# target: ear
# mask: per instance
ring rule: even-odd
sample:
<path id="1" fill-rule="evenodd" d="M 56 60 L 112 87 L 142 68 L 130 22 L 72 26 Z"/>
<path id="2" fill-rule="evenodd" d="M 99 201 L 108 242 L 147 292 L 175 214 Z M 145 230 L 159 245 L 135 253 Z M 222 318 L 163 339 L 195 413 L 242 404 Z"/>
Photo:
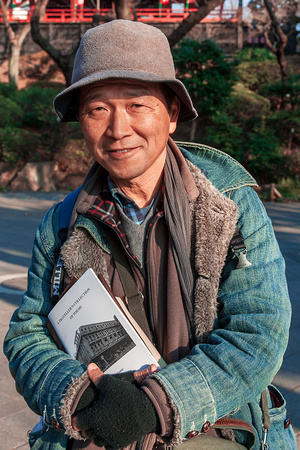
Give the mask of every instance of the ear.
<path id="1" fill-rule="evenodd" d="M 177 125 L 178 118 L 180 110 L 180 102 L 177 96 L 173 100 L 170 113 L 170 119 L 169 134 L 171 134 L 175 132 Z"/>

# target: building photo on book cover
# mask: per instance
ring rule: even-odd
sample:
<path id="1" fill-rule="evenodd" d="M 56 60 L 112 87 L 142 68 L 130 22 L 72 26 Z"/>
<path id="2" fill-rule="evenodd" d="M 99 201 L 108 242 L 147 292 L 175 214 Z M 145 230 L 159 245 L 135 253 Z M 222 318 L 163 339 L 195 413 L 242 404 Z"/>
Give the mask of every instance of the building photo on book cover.
<path id="1" fill-rule="evenodd" d="M 149 343 L 145 344 L 144 337 L 134 322 L 113 297 L 109 293 L 92 269 L 88 269 L 67 291 L 51 311 L 48 317 L 55 332 L 67 353 L 75 359 L 86 365 L 92 362 L 96 363 L 104 373 L 110 374 L 135 370 L 140 370 L 154 363 L 158 368 L 161 363 L 158 353 L 154 351 L 155 357 L 149 349 L 153 345 Z"/>
<path id="2" fill-rule="evenodd" d="M 133 340 L 128 334 L 115 315 L 112 320 L 85 325 L 82 326 L 76 331 L 75 338 L 76 351 L 75 358 L 87 366 L 91 362 L 95 363 L 100 367 L 103 372 L 107 371 L 110 367 L 120 359 L 136 345 Z"/>

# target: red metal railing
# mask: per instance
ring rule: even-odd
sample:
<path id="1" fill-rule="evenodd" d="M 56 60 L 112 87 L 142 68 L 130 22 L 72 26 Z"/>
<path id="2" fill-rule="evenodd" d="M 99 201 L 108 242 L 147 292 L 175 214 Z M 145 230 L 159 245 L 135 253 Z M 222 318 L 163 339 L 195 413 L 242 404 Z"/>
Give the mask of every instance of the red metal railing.
<path id="1" fill-rule="evenodd" d="M 52 9 L 46 10 L 46 13 L 42 21 L 44 23 L 62 23 L 85 22 L 92 22 L 94 14 L 99 14 L 103 16 L 112 11 L 109 9 L 102 9 L 98 11 L 95 9 L 86 9 L 80 6 L 73 9 Z M 179 10 L 175 10 L 172 8 L 158 8 L 148 9 L 136 9 L 132 17 L 138 21 L 150 23 L 152 22 L 167 23 L 179 22 L 188 16 L 190 12 L 198 11 L 194 8 L 183 8 Z M 239 10 L 224 10 L 217 8 L 211 12 L 200 22 L 216 22 L 225 21 L 236 22 L 239 18 Z M 7 14 L 9 22 L 30 22 L 31 15 L 33 10 L 16 7 L 7 11 Z M 3 17 L 0 9 L 0 23 L 3 22 Z"/>

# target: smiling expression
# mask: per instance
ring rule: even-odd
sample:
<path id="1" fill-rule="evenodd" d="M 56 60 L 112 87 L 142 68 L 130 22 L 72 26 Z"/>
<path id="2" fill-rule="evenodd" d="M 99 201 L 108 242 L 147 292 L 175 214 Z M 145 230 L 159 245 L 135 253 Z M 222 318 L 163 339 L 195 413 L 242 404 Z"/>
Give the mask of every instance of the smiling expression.
<path id="1" fill-rule="evenodd" d="M 114 182 L 120 187 L 134 180 L 136 184 L 156 183 L 162 174 L 166 155 L 166 146 L 169 134 L 175 132 L 179 110 L 179 103 L 176 98 L 168 112 L 165 97 L 159 84 L 127 80 L 108 80 L 101 82 L 95 83 L 81 89 L 80 97 L 79 118 L 82 130 L 88 149 L 95 160 L 108 171 Z"/>

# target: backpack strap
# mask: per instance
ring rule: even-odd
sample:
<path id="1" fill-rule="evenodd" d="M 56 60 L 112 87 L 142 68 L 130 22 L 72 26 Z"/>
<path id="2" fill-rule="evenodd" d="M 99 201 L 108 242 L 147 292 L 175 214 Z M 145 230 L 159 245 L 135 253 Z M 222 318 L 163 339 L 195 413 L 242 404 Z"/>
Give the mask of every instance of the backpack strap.
<path id="1" fill-rule="evenodd" d="M 60 246 L 61 247 L 65 241 L 66 240 L 70 222 L 74 206 L 80 190 L 82 186 L 80 186 L 72 192 L 66 196 L 62 203 L 60 213 L 60 226 L 59 230 Z"/>
<path id="2" fill-rule="evenodd" d="M 128 302 L 128 309 L 130 313 L 152 343 L 152 338 L 144 305 L 142 293 L 138 289 L 133 273 L 128 260 L 120 242 L 114 231 L 107 227 L 106 228 L 105 232 L 117 270 Z"/>
<path id="3" fill-rule="evenodd" d="M 73 209 L 79 192 L 82 186 L 79 186 L 78 188 L 66 196 L 61 205 L 60 215 L 59 222 L 59 241 L 60 245 L 58 249 L 57 247 L 54 252 L 55 262 L 52 275 L 51 282 L 51 297 L 52 305 L 55 306 L 58 301 L 61 294 L 63 290 L 63 285 L 64 273 L 63 262 L 61 256 L 61 247 L 67 239 L 68 231 Z"/>

